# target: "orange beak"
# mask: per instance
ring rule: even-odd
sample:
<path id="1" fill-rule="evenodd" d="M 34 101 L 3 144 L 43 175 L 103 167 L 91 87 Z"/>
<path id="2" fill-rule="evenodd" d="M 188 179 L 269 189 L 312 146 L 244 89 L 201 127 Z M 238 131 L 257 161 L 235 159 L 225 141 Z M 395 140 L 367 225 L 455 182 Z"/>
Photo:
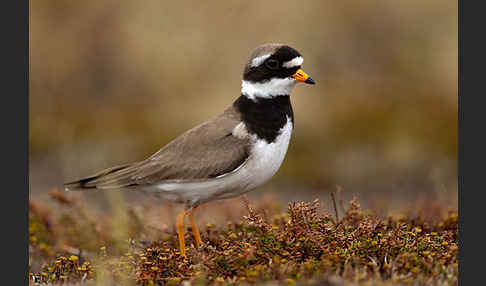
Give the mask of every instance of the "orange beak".
<path id="1" fill-rule="evenodd" d="M 296 73 L 292 75 L 293 78 L 300 82 L 303 82 L 309 84 L 315 84 L 314 80 L 305 73 L 302 69 L 298 69 Z"/>

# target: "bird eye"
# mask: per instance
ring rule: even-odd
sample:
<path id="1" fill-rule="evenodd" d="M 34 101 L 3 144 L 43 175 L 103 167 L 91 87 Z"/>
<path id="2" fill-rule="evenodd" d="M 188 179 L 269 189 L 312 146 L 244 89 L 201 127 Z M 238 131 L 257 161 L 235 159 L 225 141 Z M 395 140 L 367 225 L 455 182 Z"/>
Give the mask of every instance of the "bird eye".
<path id="1" fill-rule="evenodd" d="M 270 69 L 274 70 L 279 68 L 279 62 L 277 60 L 273 59 L 270 59 L 266 61 L 266 66 Z"/>

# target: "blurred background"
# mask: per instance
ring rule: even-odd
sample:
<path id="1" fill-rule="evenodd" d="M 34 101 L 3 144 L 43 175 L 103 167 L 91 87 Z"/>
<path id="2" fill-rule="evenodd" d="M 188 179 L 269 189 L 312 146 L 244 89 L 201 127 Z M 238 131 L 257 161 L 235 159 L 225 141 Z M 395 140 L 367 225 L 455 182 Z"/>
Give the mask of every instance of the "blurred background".
<path id="1" fill-rule="evenodd" d="M 270 1 L 66 1 L 30 1 L 30 198 L 44 199 L 52 188 L 111 166 L 144 159 L 186 130 L 220 113 L 239 96 L 243 67 L 253 49 L 262 43 L 273 42 L 285 43 L 297 49 L 305 58 L 304 69 L 318 83 L 314 86 L 297 85 L 291 98 L 295 116 L 295 128 L 287 156 L 279 172 L 271 181 L 250 195 L 257 200 L 268 193 L 283 202 L 319 198 L 328 202 L 330 192 L 340 189 L 344 200 L 356 196 L 381 208 L 387 208 L 412 202 L 419 196 L 455 203 L 457 193 L 457 132 L 458 56 L 457 1 Z M 83 195 L 95 205 L 105 200 L 103 192 L 90 192 Z M 147 199 L 139 193 L 125 195 L 133 199 Z"/>

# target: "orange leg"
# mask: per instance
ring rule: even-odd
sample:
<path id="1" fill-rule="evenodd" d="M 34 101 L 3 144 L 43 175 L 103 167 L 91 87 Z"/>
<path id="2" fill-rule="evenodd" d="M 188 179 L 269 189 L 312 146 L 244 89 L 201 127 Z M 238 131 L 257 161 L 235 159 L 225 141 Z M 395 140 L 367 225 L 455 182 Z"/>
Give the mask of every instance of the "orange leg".
<path id="1" fill-rule="evenodd" d="M 178 235 L 180 250 L 180 252 L 181 256 L 185 257 L 185 249 L 184 230 L 185 232 L 184 223 L 184 219 L 187 213 L 185 212 L 187 211 L 183 211 L 177 216 L 176 225 Z"/>
<path id="2" fill-rule="evenodd" d="M 197 207 L 197 206 L 190 210 L 189 215 L 190 220 L 192 229 L 195 239 L 196 245 L 196 249 L 197 247 L 198 249 L 202 242 L 198 229 L 195 222 L 194 217 L 193 215 Z"/>

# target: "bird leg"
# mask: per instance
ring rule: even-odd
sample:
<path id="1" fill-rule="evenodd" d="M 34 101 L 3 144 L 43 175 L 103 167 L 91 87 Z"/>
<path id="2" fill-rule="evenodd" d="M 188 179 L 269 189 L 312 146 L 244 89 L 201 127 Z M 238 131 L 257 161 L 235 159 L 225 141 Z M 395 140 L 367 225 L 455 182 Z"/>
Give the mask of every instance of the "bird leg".
<path id="1" fill-rule="evenodd" d="M 197 207 L 198 206 L 194 206 L 189 212 L 189 216 L 191 224 L 192 229 L 194 236 L 196 244 L 196 249 L 197 247 L 198 249 L 202 242 L 199 232 L 194 219 L 194 213 Z"/>
<path id="2" fill-rule="evenodd" d="M 187 213 L 184 209 L 177 217 L 176 224 L 180 249 L 180 252 L 181 256 L 185 257 L 185 249 L 184 230 L 185 232 L 184 225 L 184 219 Z"/>

